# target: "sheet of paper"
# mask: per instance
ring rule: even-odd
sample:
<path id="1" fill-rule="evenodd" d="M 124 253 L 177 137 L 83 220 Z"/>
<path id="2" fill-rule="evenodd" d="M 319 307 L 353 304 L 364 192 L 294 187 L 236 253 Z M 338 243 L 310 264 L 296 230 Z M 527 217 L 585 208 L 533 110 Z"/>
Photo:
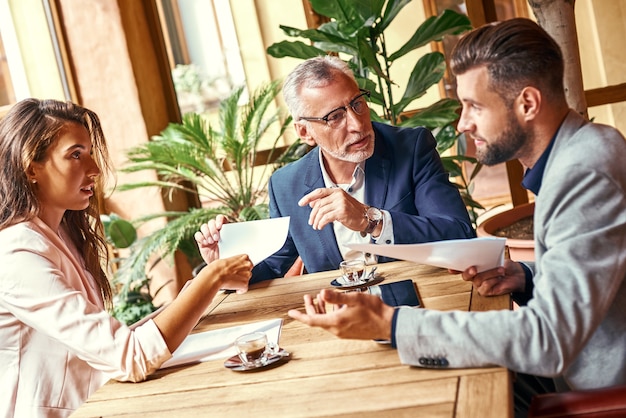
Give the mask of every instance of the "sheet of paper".
<path id="1" fill-rule="evenodd" d="M 482 238 L 455 240 L 447 240 L 427 243 L 386 245 L 372 244 L 349 244 L 348 247 L 354 250 L 373 253 L 373 254 L 445 268 L 462 271 L 471 266 L 476 266 L 479 272 L 491 269 L 503 265 L 504 255 L 505 238 L 484 237 Z"/>
<path id="2" fill-rule="evenodd" d="M 203 332 L 189 335 L 185 339 L 173 354 L 173 357 L 162 364 L 161 368 L 165 368 L 190 363 L 200 362 L 228 358 L 238 353 L 233 345 L 234 341 L 238 336 L 249 333 L 258 331 L 262 331 L 266 333 L 269 341 L 278 345 L 282 323 L 282 318 L 275 319 L 258 322 L 217 330 Z"/>
<path id="3" fill-rule="evenodd" d="M 221 259 L 240 254 L 247 254 L 255 266 L 260 262 L 280 249 L 284 244 L 287 237 L 290 217 L 281 217 L 252 221 L 224 224 L 220 233 L 220 240 L 218 243 Z"/>

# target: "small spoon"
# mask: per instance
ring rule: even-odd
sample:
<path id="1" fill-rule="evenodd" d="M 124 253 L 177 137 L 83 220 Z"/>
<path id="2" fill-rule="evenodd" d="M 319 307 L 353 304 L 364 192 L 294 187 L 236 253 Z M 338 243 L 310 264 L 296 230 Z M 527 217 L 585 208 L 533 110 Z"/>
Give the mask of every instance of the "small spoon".
<path id="1" fill-rule="evenodd" d="M 365 281 L 369 281 L 373 279 L 374 277 L 375 271 L 377 270 L 377 266 L 374 266 L 371 270 L 367 277 Z"/>

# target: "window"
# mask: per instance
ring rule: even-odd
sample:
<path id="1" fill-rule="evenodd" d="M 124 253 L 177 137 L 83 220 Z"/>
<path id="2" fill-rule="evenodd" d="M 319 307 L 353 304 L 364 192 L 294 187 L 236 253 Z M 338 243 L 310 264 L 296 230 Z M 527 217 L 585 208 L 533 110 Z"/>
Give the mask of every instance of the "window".
<path id="1" fill-rule="evenodd" d="M 64 100 L 71 99 L 70 86 L 67 81 L 61 58 L 61 51 L 53 23 L 53 3 L 48 0 L 36 1 L 0 0 L 0 117 L 4 114 L 13 103 L 28 97 L 53 98 Z"/>
<path id="2" fill-rule="evenodd" d="M 1 36 L 0 37 L 0 107 L 5 106 L 14 102 L 15 102 L 15 95 L 11 80 L 8 64 L 8 60 L 5 52 L 4 47 Z"/>
<path id="3" fill-rule="evenodd" d="M 204 111 L 214 109 L 231 91 L 234 86 L 246 85 L 246 80 L 229 1 L 225 0 L 187 0 L 183 1 L 171 0 L 160 0 L 159 4 L 166 41 L 181 113 L 192 111 Z"/>
<path id="4" fill-rule="evenodd" d="M 11 12 L 8 0 L 0 0 L 0 116 L 7 112 L 8 108 L 19 99 L 28 95 L 28 89 L 25 81 L 23 65 Z"/>

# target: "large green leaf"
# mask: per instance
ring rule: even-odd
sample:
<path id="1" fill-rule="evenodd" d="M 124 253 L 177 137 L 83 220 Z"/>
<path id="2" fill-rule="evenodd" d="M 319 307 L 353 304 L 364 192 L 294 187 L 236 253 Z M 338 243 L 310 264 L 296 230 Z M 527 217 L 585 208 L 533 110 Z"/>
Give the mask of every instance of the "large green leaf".
<path id="1" fill-rule="evenodd" d="M 109 229 L 109 236 L 108 236 L 115 247 L 120 249 L 127 248 L 137 239 L 137 234 L 135 229 L 131 223 L 125 220 L 117 220 L 112 222 Z"/>
<path id="2" fill-rule="evenodd" d="M 445 170 L 452 177 L 458 177 L 463 175 L 463 171 L 461 166 L 453 160 L 449 158 L 445 157 L 442 157 L 441 160 Z"/>
<path id="3" fill-rule="evenodd" d="M 323 24 L 319 27 L 319 31 L 325 34 L 325 38 L 319 41 L 315 41 L 315 46 L 321 49 L 328 51 L 340 53 L 345 53 L 350 55 L 354 55 L 358 54 L 358 42 L 360 38 L 358 34 L 362 33 L 358 31 L 346 33 L 340 26 L 340 23 L 336 21 L 332 21 Z"/>
<path id="4" fill-rule="evenodd" d="M 104 231 L 108 241 L 116 248 L 121 249 L 127 248 L 135 242 L 137 238 L 137 232 L 134 226 L 128 221 L 119 217 L 119 216 L 115 214 L 109 215 L 102 215 L 101 218 L 104 227 Z"/>
<path id="5" fill-rule="evenodd" d="M 450 123 L 436 132 L 435 136 L 437 143 L 437 150 L 440 155 L 453 147 L 458 141 L 458 136 L 454 127 Z"/>
<path id="6" fill-rule="evenodd" d="M 423 126 L 432 129 L 444 126 L 455 121 L 458 117 L 457 111 L 459 107 L 459 103 L 455 100 L 449 99 L 443 99 L 426 108 L 421 110 L 408 118 L 404 118 L 399 124 L 400 126 L 409 127 Z"/>
<path id="7" fill-rule="evenodd" d="M 368 40 L 360 38 L 358 43 L 359 53 L 360 58 L 364 61 L 368 68 L 370 68 L 377 76 L 390 82 L 389 76 L 384 72 L 379 63 L 375 52 L 367 41 Z"/>
<path id="8" fill-rule="evenodd" d="M 382 18 L 376 28 L 379 33 L 383 32 L 395 18 L 404 6 L 411 2 L 411 0 L 389 0 L 386 7 Z"/>
<path id="9" fill-rule="evenodd" d="M 314 46 L 308 45 L 300 41 L 281 41 L 281 42 L 273 44 L 267 48 L 267 53 L 276 58 L 291 57 L 298 58 L 303 60 L 326 54 L 327 52 Z"/>
<path id="10" fill-rule="evenodd" d="M 342 29 L 346 33 L 354 33 L 364 26 L 372 26 L 381 13 L 385 0 L 314 0 L 310 0 L 312 8 L 318 13 L 322 15 L 338 21 Z"/>
<path id="11" fill-rule="evenodd" d="M 333 25 L 329 25 L 330 22 L 320 26 L 318 29 L 307 29 L 303 30 L 291 27 L 281 25 L 280 28 L 288 35 L 292 37 L 300 37 L 308 39 L 314 42 L 321 42 L 340 43 L 345 41 L 345 39 L 350 38 L 346 34 L 333 28 Z"/>
<path id="12" fill-rule="evenodd" d="M 445 59 L 442 53 L 436 52 L 423 55 L 416 64 L 409 78 L 403 97 L 398 103 L 393 106 L 396 114 L 400 113 L 414 100 L 424 95 L 430 87 L 438 83 L 443 77 L 445 70 Z"/>
<path id="13" fill-rule="evenodd" d="M 433 41 L 439 41 L 446 35 L 454 35 L 462 33 L 472 28 L 471 23 L 468 17 L 452 10 L 446 9 L 441 15 L 429 17 L 422 25 L 420 25 L 409 41 L 402 46 L 399 50 L 389 56 L 388 60 L 392 62 L 411 51 L 427 44 Z"/>

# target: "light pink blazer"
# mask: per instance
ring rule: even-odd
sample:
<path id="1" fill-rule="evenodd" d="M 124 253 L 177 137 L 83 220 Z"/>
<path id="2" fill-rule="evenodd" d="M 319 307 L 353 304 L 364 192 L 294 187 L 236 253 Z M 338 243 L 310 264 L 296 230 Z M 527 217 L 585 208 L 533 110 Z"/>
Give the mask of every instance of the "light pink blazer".
<path id="1" fill-rule="evenodd" d="M 67 239 L 59 236 L 37 217 L 32 221 L 19 224 L 0 231 L 0 388 L 0 416 L 33 417 L 65 417 L 82 404 L 89 396 L 109 379 L 140 381 L 160 366 L 171 354 L 155 324 L 150 320 L 133 331 L 112 317 L 104 308 L 102 298 L 92 276 L 86 272 L 81 258 Z"/>

